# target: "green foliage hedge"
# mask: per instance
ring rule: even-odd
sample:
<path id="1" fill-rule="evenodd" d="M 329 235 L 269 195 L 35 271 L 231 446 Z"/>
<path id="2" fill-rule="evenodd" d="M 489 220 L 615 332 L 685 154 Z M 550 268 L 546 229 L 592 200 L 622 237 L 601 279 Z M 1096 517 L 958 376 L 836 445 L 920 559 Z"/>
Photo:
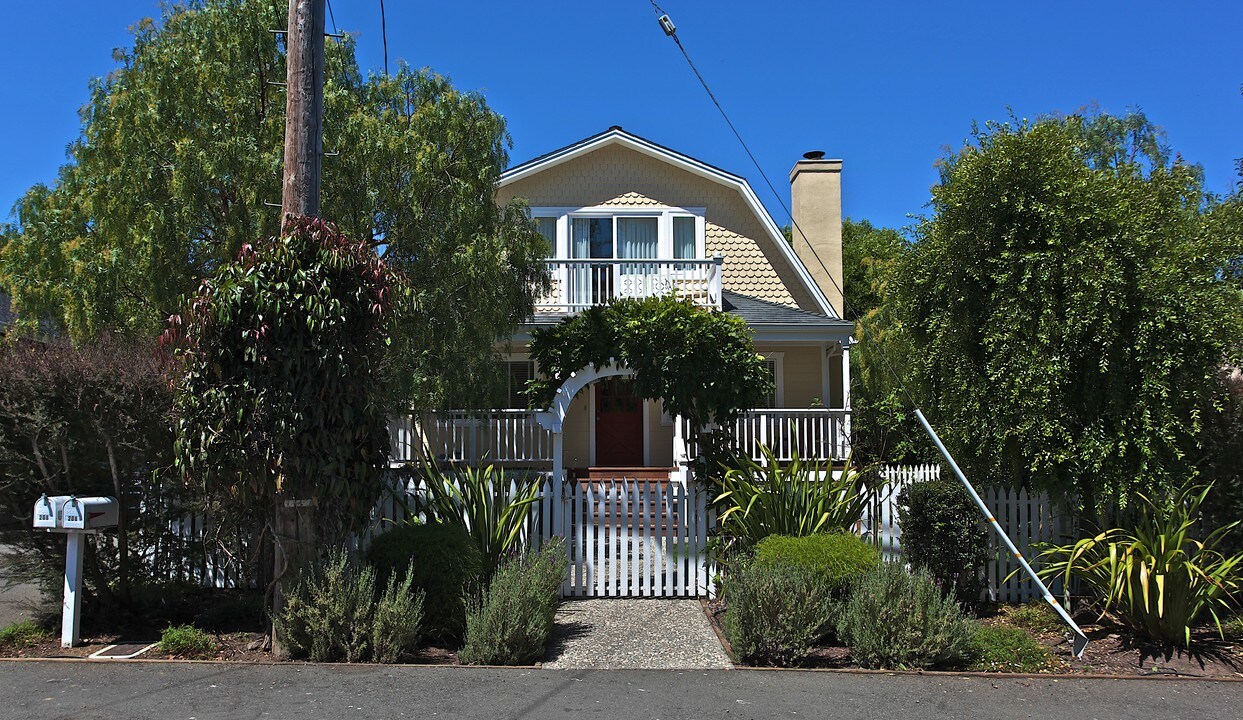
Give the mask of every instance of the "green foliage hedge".
<path id="1" fill-rule="evenodd" d="M 371 566 L 355 564 L 343 550 L 332 550 L 324 561 L 303 572 L 300 578 L 284 595 L 284 606 L 272 619 L 274 631 L 293 657 L 320 662 L 397 662 L 413 653 L 417 646 L 422 624 L 423 593 L 412 590 L 413 572 L 408 570 L 400 582 L 396 575 L 391 576 L 382 593 L 377 593 L 376 572 Z"/>
<path id="2" fill-rule="evenodd" d="M 839 595 L 854 581 L 879 567 L 881 563 L 880 553 L 876 548 L 852 533 L 838 532 L 797 537 L 770 535 L 759 542 L 755 547 L 754 569 L 761 571 L 778 566 L 795 567 L 816 575 L 830 592 Z"/>
<path id="3" fill-rule="evenodd" d="M 979 511 L 963 487 L 956 481 L 942 479 L 914 483 L 903 488 L 898 495 L 898 510 L 901 529 L 903 554 L 912 567 L 927 569 L 947 592 L 952 585 L 955 598 L 966 608 L 979 605 L 985 582 L 982 571 L 988 556 L 988 534 Z"/>
<path id="4" fill-rule="evenodd" d="M 566 576 L 568 564 L 564 540 L 554 537 L 537 552 L 511 556 L 501 563 L 486 591 L 468 604 L 466 642 L 458 656 L 463 663 L 509 665 L 530 663 L 542 657 L 554 624 L 554 616 L 560 602 L 561 588 Z"/>
<path id="5" fill-rule="evenodd" d="M 972 621 L 965 616 L 955 602 L 941 593 L 932 576 L 922 569 L 909 573 L 898 563 L 885 563 L 876 571 L 862 578 L 854 587 L 838 624 L 839 636 L 850 646 L 853 659 L 861 666 L 871 668 L 927 668 L 960 663 L 970 656 L 974 631 Z"/>
<path id="6" fill-rule="evenodd" d="M 635 393 L 644 398 L 661 399 L 668 413 L 689 418 L 695 428 L 712 422 L 725 423 L 743 409 L 755 407 L 772 391 L 772 379 L 754 348 L 749 327 L 739 317 L 702 308 L 692 302 L 667 296 L 641 299 L 624 298 L 605 306 L 591 307 L 548 328 L 538 329 L 533 333 L 530 351 L 545 377 L 531 381 L 529 389 L 532 405 L 545 408 L 570 374 L 588 366 L 602 367 L 614 362 L 634 370 Z"/>
<path id="7" fill-rule="evenodd" d="M 378 584 L 382 586 L 392 577 L 402 575 L 408 568 L 412 574 L 411 591 L 424 593 L 424 633 L 429 639 L 452 642 L 463 638 L 466 625 L 465 598 L 475 590 L 481 578 L 482 562 L 478 547 L 463 527 L 456 524 L 418 524 L 413 522 L 399 525 L 379 535 L 372 542 L 366 558 L 375 569 Z"/>

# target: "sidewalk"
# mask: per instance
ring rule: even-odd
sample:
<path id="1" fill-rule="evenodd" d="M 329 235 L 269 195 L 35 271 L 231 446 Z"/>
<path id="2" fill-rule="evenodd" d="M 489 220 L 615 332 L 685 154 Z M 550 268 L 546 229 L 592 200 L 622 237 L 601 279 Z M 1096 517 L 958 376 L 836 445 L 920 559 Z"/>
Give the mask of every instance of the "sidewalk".
<path id="1" fill-rule="evenodd" d="M 732 666 L 697 599 L 645 599 L 613 598 L 565 601 L 558 610 L 553 638 L 544 663 L 550 669 L 726 669 Z"/>

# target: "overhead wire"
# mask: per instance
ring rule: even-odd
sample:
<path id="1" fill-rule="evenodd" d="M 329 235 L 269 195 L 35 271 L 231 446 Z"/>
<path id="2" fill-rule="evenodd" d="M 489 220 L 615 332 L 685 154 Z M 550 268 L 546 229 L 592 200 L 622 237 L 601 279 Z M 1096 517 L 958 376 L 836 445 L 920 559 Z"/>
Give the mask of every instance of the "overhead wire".
<path id="1" fill-rule="evenodd" d="M 665 11 L 653 0 L 648 0 L 656 14 L 662 18 L 661 25 L 667 35 L 672 38 L 692 71 L 757 170 L 775 199 L 789 218 L 793 229 L 791 241 L 795 240 L 795 235 L 801 237 L 815 259 L 842 299 L 842 320 L 852 314 L 850 304 L 842 288 L 814 246 L 803 232 L 797 221 L 741 134 L 706 81 L 678 36 L 676 29 Z M 879 343 L 866 332 L 859 333 L 876 348 L 877 356 L 895 381 L 902 394 L 913 407 L 917 404 L 902 378 L 889 361 Z"/>
<path id="2" fill-rule="evenodd" d="M 1006 533 L 960 468 L 918 406 L 901 377 L 885 355 L 883 348 L 868 332 L 859 333 L 873 345 L 879 358 L 896 382 L 902 393 L 914 409 L 916 417 L 971 497 L 978 508 L 1032 580 L 1043 592 L 1043 597 L 1073 630 L 1072 651 L 1081 658 L 1088 643 L 1088 638 L 1066 610 L 1058 602 Z M 767 185 L 770 191 L 790 219 L 793 229 L 803 240 L 833 286 L 842 297 L 843 320 L 848 310 L 848 301 L 842 287 L 827 267 L 814 246 L 802 231 L 792 213 L 703 77 L 677 35 L 676 26 L 655 0 L 649 0 L 666 35 L 673 39 L 686 61 Z"/>

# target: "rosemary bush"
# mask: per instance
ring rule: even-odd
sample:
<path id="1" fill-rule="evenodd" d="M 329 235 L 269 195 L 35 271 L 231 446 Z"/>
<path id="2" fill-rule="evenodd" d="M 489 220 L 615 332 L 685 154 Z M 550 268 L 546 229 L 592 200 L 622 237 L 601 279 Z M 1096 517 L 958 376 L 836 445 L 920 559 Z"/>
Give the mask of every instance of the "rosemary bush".
<path id="1" fill-rule="evenodd" d="M 970 655 L 974 633 L 972 621 L 964 615 L 956 602 L 942 594 L 934 579 L 926 570 L 917 569 L 910 574 L 898 563 L 885 563 L 875 572 L 864 577 L 854 586 L 838 625 L 839 636 L 851 647 L 853 659 L 865 668 L 923 668 L 960 663 Z"/>
<path id="2" fill-rule="evenodd" d="M 468 602 L 466 642 L 459 654 L 462 663 L 511 665 L 533 662 L 542 656 L 553 627 L 555 613 L 560 601 L 561 586 L 566 576 L 567 566 L 566 546 L 562 538 L 552 538 L 538 552 L 511 556 L 500 564 L 487 589 L 480 596 Z"/>
<path id="3" fill-rule="evenodd" d="M 403 580 L 391 576 L 382 594 L 377 594 L 375 569 L 354 563 L 342 549 L 330 551 L 328 559 L 306 572 L 285 596 L 283 609 L 273 617 L 274 631 L 283 641 L 293 657 L 305 658 L 318 662 L 396 662 L 416 650 L 422 621 L 423 594 L 411 592 L 413 570 L 408 570 Z"/>

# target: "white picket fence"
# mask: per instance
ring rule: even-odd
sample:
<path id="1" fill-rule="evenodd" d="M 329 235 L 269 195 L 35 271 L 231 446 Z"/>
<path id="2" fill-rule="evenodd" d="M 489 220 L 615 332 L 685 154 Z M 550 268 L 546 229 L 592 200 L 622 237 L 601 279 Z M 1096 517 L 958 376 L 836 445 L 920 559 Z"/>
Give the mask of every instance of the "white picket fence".
<path id="1" fill-rule="evenodd" d="M 708 548 L 708 536 L 715 523 L 715 512 L 708 506 L 710 493 L 693 482 L 625 478 L 557 481 L 547 476 L 541 479 L 539 501 L 532 506 L 524 540 L 534 548 L 556 535 L 566 540 L 569 568 L 563 588 L 564 597 L 697 597 L 712 594 L 713 563 Z M 390 521 L 412 514 L 420 517 L 427 497 L 423 482 L 411 479 L 379 504 L 369 536 L 385 531 Z"/>
<path id="2" fill-rule="evenodd" d="M 1062 519 L 1057 516 L 1047 493 L 1029 494 L 1025 489 L 987 488 L 980 495 L 1007 534 L 1030 564 L 1038 568 L 1034 547 L 1037 543 L 1060 541 L 1067 528 Z M 902 488 L 911 483 L 939 478 L 941 469 L 937 465 L 885 466 L 880 474 L 888 483 L 865 514 L 862 526 L 887 560 L 896 561 L 902 558 L 901 531 L 897 508 L 897 497 Z M 999 602 L 1024 602 L 1040 596 L 1037 586 L 1022 571 L 1017 561 L 1004 546 L 991 528 L 987 528 L 991 558 L 985 568 L 988 599 Z"/>

